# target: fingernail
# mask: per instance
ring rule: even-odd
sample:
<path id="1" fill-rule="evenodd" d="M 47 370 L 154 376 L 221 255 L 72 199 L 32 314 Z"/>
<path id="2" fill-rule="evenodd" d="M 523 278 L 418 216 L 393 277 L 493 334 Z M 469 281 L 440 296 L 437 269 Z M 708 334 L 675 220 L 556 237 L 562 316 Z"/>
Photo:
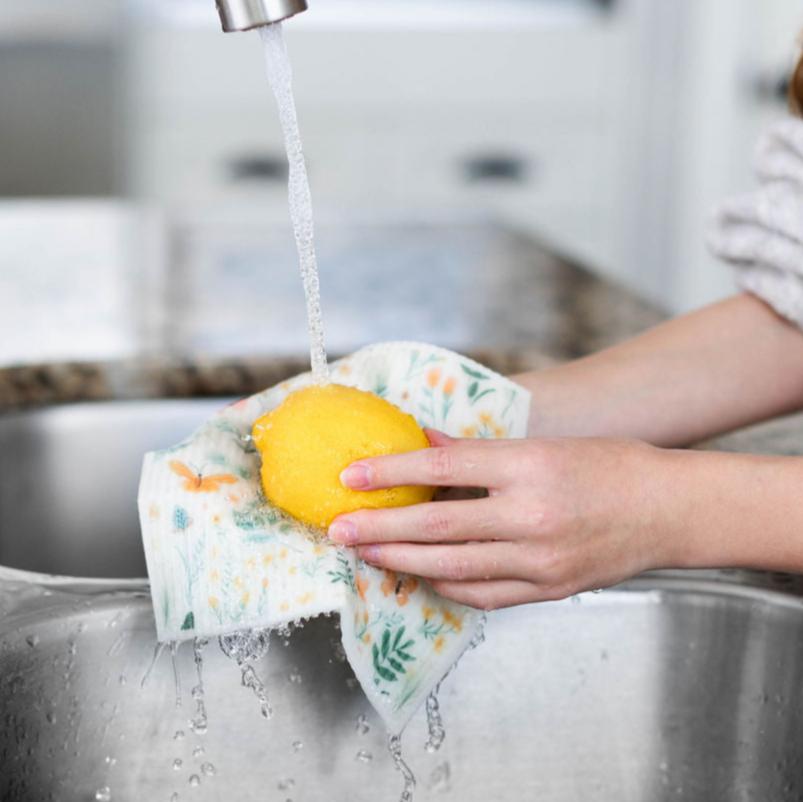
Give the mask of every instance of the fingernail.
<path id="1" fill-rule="evenodd" d="M 380 555 L 380 546 L 376 545 L 369 545 L 361 548 L 358 551 L 358 556 L 366 562 L 375 562 L 379 561 Z"/>
<path id="2" fill-rule="evenodd" d="M 337 543 L 345 545 L 352 545 L 357 542 L 358 538 L 357 529 L 353 522 L 346 520 L 339 520 L 332 523 L 328 530 L 328 537 Z"/>
<path id="3" fill-rule="evenodd" d="M 354 463 L 343 471 L 340 476 L 341 483 L 347 487 L 358 490 L 371 488 L 371 468 L 366 464 Z"/>

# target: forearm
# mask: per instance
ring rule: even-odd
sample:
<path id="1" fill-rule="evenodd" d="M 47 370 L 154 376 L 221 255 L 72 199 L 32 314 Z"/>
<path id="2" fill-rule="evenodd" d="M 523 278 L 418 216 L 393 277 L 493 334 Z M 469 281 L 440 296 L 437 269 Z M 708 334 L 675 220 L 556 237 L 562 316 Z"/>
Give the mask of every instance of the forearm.
<path id="1" fill-rule="evenodd" d="M 664 468 L 656 473 L 661 478 L 655 487 L 654 529 L 663 542 L 656 551 L 659 556 L 656 567 L 699 568 L 732 567 L 803 573 L 803 459 L 787 457 L 767 457 L 709 452 L 657 451 L 656 458 Z"/>
<path id="2" fill-rule="evenodd" d="M 534 394 L 530 436 L 597 436 L 637 438 L 662 446 L 686 445 L 726 431 L 800 408 L 803 404 L 803 334 L 754 297 L 743 294 L 664 324 L 631 340 L 581 360 L 547 370 L 515 377 Z"/>

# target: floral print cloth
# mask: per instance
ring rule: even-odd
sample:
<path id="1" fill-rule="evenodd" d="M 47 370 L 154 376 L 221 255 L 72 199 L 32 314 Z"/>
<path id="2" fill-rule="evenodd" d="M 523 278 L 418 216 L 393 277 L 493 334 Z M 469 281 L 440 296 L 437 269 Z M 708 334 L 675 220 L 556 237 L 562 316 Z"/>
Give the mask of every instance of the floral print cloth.
<path id="1" fill-rule="evenodd" d="M 345 654 L 370 701 L 392 731 L 398 732 L 471 642 L 481 613 L 439 597 L 423 580 L 371 567 L 355 557 L 354 551 L 334 546 L 323 533 L 314 533 L 265 502 L 259 478 L 259 457 L 249 440 L 253 421 L 281 403 L 289 393 L 312 382 L 308 373 L 223 409 L 183 443 L 145 456 L 139 495 L 139 509 L 159 641 L 173 641 L 218 635 L 249 628 L 273 628 L 324 613 L 339 612 Z M 390 342 L 369 347 L 331 365 L 332 381 L 377 393 L 415 417 L 420 424 L 460 437 L 524 437 L 531 398 L 526 390 L 464 357 L 429 345 Z"/>

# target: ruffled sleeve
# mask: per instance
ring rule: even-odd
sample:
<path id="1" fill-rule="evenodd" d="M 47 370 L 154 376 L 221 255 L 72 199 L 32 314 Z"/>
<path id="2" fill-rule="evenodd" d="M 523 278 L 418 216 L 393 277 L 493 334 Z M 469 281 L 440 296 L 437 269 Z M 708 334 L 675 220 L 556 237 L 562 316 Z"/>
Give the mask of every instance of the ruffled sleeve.
<path id="1" fill-rule="evenodd" d="M 716 214 L 709 239 L 711 250 L 732 265 L 739 286 L 761 298 L 788 320 L 803 328 L 803 120 L 788 118 L 775 125 L 761 140 L 757 149 L 757 171 L 761 186 L 756 192 L 727 200 Z"/>

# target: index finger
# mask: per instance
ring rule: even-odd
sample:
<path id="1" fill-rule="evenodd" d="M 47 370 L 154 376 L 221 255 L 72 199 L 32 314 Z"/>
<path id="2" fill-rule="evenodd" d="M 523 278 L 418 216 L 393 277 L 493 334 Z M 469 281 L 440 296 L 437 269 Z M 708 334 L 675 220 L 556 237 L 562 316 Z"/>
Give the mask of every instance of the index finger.
<path id="1" fill-rule="evenodd" d="M 473 441 L 456 441 L 446 446 L 437 446 L 422 450 L 361 460 L 352 464 L 341 473 L 341 481 L 346 487 L 362 491 L 411 485 L 417 486 L 464 487 L 491 488 L 496 487 L 505 482 L 512 472 L 512 461 L 509 449 L 499 448 L 500 441 L 493 442 Z"/>

